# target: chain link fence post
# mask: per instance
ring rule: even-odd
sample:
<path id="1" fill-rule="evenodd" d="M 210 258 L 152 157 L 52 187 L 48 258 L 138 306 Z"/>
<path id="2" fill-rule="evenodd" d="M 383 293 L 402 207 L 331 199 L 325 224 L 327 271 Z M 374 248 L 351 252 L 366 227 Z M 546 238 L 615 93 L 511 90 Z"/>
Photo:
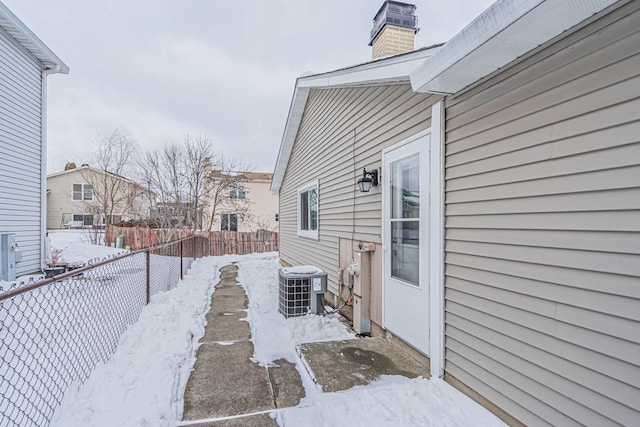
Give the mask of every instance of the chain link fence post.
<path id="1" fill-rule="evenodd" d="M 181 240 L 180 243 L 179 247 L 180 259 L 180 279 L 183 280 L 183 267 L 184 263 L 183 258 L 183 246 L 184 240 Z"/>
<path id="2" fill-rule="evenodd" d="M 150 300 L 150 249 L 145 250 L 146 258 L 146 304 L 149 304 Z"/>

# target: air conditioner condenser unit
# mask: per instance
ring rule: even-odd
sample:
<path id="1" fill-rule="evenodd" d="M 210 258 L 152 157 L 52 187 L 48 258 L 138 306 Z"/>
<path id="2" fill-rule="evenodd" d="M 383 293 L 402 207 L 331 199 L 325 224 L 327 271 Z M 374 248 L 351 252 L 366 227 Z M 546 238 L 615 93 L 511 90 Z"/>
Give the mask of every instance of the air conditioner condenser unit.
<path id="1" fill-rule="evenodd" d="M 324 294 L 327 289 L 327 273 L 314 266 L 295 266 L 293 267 L 284 267 L 279 270 L 279 312 L 285 316 L 286 318 L 305 315 L 309 313 L 316 314 L 322 314 L 324 305 Z"/>

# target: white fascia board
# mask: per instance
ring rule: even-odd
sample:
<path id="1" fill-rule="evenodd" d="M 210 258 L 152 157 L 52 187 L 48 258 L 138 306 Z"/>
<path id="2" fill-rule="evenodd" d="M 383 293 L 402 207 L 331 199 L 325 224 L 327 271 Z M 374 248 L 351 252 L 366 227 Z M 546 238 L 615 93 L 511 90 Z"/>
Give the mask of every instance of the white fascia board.
<path id="1" fill-rule="evenodd" d="M 33 55 L 48 69 L 53 73 L 60 73 L 69 74 L 69 67 L 52 51 L 19 19 L 0 1 L 0 27 L 4 30 L 28 51 Z"/>
<path id="2" fill-rule="evenodd" d="M 455 36 L 438 52 L 410 74 L 413 91 L 446 94 L 454 94 L 506 65 L 620 0 L 500 0 L 495 3 Z"/>
<path id="3" fill-rule="evenodd" d="M 278 194 L 283 180 L 309 94 L 311 88 L 327 88 L 348 87 L 377 84 L 409 82 L 409 73 L 424 60 L 438 51 L 442 47 L 434 47 L 391 57 L 331 72 L 303 77 L 297 79 L 291 104 L 273 175 L 270 190 L 272 194 Z"/>
<path id="4" fill-rule="evenodd" d="M 270 190 L 272 194 L 277 195 L 279 192 L 293 147 L 299 126 L 301 122 L 310 88 L 301 88 L 296 85 L 291 103 L 283 137 L 281 143 L 274 171 Z"/>
<path id="5" fill-rule="evenodd" d="M 423 61 L 431 56 L 441 48 L 439 46 L 431 49 L 427 49 L 384 59 L 337 71 L 310 76 L 299 79 L 299 87 L 310 87 L 315 88 L 349 86 L 377 84 L 400 82 L 408 82 L 410 73 Z"/>

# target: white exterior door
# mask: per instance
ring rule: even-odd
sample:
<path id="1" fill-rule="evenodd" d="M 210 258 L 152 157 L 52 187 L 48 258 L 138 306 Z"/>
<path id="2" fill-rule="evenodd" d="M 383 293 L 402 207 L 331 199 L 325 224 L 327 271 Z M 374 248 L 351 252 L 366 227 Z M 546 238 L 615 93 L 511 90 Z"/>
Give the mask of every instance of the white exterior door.
<path id="1" fill-rule="evenodd" d="M 383 191 L 383 214 L 384 298 L 383 304 L 385 328 L 404 340 L 425 354 L 429 356 L 429 296 L 428 245 L 429 203 L 428 162 L 430 134 L 424 134 L 410 139 L 383 152 L 383 167 L 382 171 Z"/>

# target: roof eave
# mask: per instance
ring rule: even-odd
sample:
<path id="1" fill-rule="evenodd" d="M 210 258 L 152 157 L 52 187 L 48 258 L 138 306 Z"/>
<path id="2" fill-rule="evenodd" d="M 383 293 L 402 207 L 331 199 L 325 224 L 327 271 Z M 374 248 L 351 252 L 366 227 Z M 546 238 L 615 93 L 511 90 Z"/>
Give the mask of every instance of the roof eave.
<path id="1" fill-rule="evenodd" d="M 440 46 L 434 46 L 433 48 L 416 51 L 366 63 L 357 66 L 299 78 L 296 81 L 283 136 L 279 150 L 270 190 L 274 194 L 278 194 L 282 183 L 288 162 L 302 118 L 310 90 L 314 88 L 334 88 L 381 84 L 409 83 L 409 74 L 416 66 L 438 50 Z"/>
<path id="2" fill-rule="evenodd" d="M 0 1 L 0 28 L 2 28 L 27 50 L 37 58 L 43 65 L 45 70 L 48 70 L 53 73 L 58 73 L 69 74 L 69 67 L 17 17 Z"/>
<path id="3" fill-rule="evenodd" d="M 455 94 L 568 30 L 620 0 L 575 0 L 571 2 L 560 0 L 502 0 L 495 3 L 456 35 L 438 52 L 410 74 L 413 91 L 443 94 Z"/>

